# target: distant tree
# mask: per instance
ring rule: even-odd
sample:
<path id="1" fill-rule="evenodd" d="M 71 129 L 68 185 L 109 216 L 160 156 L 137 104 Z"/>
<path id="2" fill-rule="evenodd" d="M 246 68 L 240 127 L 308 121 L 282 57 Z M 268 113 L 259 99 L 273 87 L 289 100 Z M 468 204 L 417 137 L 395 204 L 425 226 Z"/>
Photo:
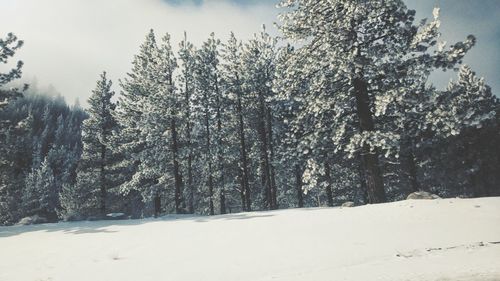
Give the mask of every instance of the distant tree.
<path id="1" fill-rule="evenodd" d="M 26 187 L 23 193 L 23 211 L 28 215 L 39 215 L 51 221 L 57 221 L 58 197 L 58 192 L 53 170 L 51 168 L 46 157 L 38 169 L 31 170 L 26 179 Z"/>
<path id="2" fill-rule="evenodd" d="M 84 121 L 82 127 L 82 134 L 83 152 L 79 164 L 76 183 L 71 190 L 70 185 L 65 185 L 61 196 L 61 205 L 69 207 L 67 211 L 72 213 L 81 211 L 81 215 L 87 215 L 93 212 L 105 216 L 107 209 L 106 205 L 108 194 L 108 188 L 113 186 L 112 177 L 112 167 L 115 159 L 109 143 L 117 126 L 113 113 L 115 109 L 115 105 L 111 100 L 115 93 L 111 90 L 112 82 L 106 78 L 106 72 L 103 72 L 92 94 L 88 100 L 89 108 L 88 110 L 89 118 Z M 78 206 L 94 209 L 92 210 L 75 210 Z M 64 202 L 63 200 L 86 200 L 82 202 Z M 93 207 L 88 200 L 99 204 Z M 91 195 L 97 197 L 91 199 Z"/>

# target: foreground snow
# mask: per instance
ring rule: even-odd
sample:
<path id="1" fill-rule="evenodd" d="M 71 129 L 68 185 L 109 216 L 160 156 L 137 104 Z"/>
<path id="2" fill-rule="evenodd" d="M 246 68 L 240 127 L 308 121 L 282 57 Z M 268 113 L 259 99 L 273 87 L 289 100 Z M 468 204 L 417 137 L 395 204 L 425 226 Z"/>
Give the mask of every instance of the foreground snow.
<path id="1" fill-rule="evenodd" d="M 300 209 L 227 215 L 210 217 L 168 217 L 161 219 L 66 223 L 31 226 L 0 227 L 0 280 L 11 281 L 150 281 L 167 280 L 210 281 L 275 280 L 279 281 L 356 280 L 500 280 L 500 216 L 500 198 L 483 198 L 479 199 L 448 199 L 428 201 L 407 201 L 351 208 Z"/>

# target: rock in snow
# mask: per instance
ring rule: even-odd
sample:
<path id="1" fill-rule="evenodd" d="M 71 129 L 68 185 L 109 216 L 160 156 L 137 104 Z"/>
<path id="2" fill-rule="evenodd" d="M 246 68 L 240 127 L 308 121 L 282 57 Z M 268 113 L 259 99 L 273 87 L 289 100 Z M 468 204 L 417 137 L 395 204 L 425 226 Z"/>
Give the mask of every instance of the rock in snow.
<path id="1" fill-rule="evenodd" d="M 492 198 L 403 201 L 346 208 L 314 208 L 231 214 L 211 217 L 178 215 L 154 219 L 92 221 L 22 226 L 0 227 L 0 280 L 4 281 L 156 281 L 160 280 L 199 281 L 327 281 L 335 280 L 352 281 L 427 281 L 450 280 L 469 281 L 500 280 L 500 244 L 494 242 L 500 241 L 500 198 Z"/>
<path id="2" fill-rule="evenodd" d="M 21 219 L 17 224 L 18 225 L 27 225 L 38 224 L 47 223 L 47 219 L 44 217 L 38 215 L 34 215 L 32 216 L 26 217 Z"/>
<path id="3" fill-rule="evenodd" d="M 414 192 L 410 194 L 407 196 L 407 200 L 414 199 L 441 199 L 441 197 L 431 193 L 423 191 L 417 191 L 419 192 Z"/>
<path id="4" fill-rule="evenodd" d="M 122 213 L 109 213 L 107 214 L 106 215 L 107 219 L 125 219 L 127 218 L 126 214 Z"/>
<path id="5" fill-rule="evenodd" d="M 355 205 L 355 203 L 350 201 L 348 201 L 344 203 L 343 202 L 342 207 L 354 207 Z"/>

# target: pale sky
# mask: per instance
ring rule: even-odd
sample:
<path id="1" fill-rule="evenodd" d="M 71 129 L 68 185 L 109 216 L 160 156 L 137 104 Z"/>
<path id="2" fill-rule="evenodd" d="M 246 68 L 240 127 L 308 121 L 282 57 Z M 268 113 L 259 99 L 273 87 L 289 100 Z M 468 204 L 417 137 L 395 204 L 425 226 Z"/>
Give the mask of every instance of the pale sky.
<path id="1" fill-rule="evenodd" d="M 153 28 L 159 37 L 167 32 L 171 34 L 173 44 L 176 48 L 186 30 L 190 40 L 197 46 L 213 31 L 224 41 L 231 30 L 241 39 L 247 39 L 260 30 L 262 24 L 266 24 L 272 33 L 277 34 L 273 24 L 279 11 L 274 0 L 15 0 L 0 0 L 0 35 L 4 37 L 7 32 L 13 32 L 26 43 L 14 58 L 25 61 L 23 80 L 33 84 L 35 80 L 38 87 L 45 88 L 52 86 L 72 104 L 77 97 L 84 104 L 102 71 L 106 70 L 115 85 L 115 91 L 119 92 L 118 79 L 124 77 L 126 72 L 130 70 L 133 57 L 149 29 Z M 499 56 L 500 46 L 500 5 L 498 0 L 407 0 L 407 6 L 417 9 L 417 18 L 432 17 L 432 7 L 437 4 L 441 6 L 443 38 L 450 43 L 463 39 L 469 34 L 474 34 L 478 39 L 478 43 L 465 60 L 479 75 L 484 76 L 497 95 L 500 88 Z M 447 73 L 443 75 L 436 75 L 436 85 L 443 87 L 454 74 Z M 5 70 L 5 66 L 1 66 L 0 71 Z"/>

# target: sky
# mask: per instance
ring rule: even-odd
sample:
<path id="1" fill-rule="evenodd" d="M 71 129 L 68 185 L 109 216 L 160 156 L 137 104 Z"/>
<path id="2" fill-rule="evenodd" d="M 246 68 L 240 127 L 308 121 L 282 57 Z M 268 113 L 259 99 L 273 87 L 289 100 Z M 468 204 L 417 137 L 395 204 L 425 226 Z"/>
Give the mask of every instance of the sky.
<path id="1" fill-rule="evenodd" d="M 149 29 L 153 28 L 158 36 L 167 32 L 171 34 L 174 47 L 182 40 L 184 31 L 188 33 L 188 39 L 196 45 L 200 45 L 212 31 L 225 42 L 230 31 L 234 31 L 237 37 L 244 40 L 252 37 L 254 33 L 259 31 L 264 23 L 272 34 L 279 34 L 274 25 L 280 10 L 274 7 L 278 1 L 270 0 L 0 0 L 0 37 L 11 31 L 26 43 L 16 55 L 15 59 L 24 60 L 23 80 L 39 88 L 55 90 L 65 97 L 68 102 L 72 103 L 77 99 L 84 105 L 102 71 L 106 71 L 114 83 L 114 90 L 119 93 L 118 79 L 124 77 L 131 68 L 131 62 Z M 463 39 L 469 34 L 474 34 L 478 39 L 477 45 L 468 55 L 465 60 L 479 75 L 484 77 L 495 93 L 499 96 L 500 88 L 499 52 L 500 48 L 500 6 L 498 0 L 405 0 L 410 8 L 417 9 L 417 18 L 432 17 L 432 9 L 437 4 L 441 7 L 443 39 L 450 44 Z M 448 72 L 434 75 L 434 83 L 439 87 L 444 87 L 454 75 Z M 0 71 L 5 71 L 7 66 L 0 66 Z M 16 61 L 12 60 L 9 66 L 13 66 Z"/>

